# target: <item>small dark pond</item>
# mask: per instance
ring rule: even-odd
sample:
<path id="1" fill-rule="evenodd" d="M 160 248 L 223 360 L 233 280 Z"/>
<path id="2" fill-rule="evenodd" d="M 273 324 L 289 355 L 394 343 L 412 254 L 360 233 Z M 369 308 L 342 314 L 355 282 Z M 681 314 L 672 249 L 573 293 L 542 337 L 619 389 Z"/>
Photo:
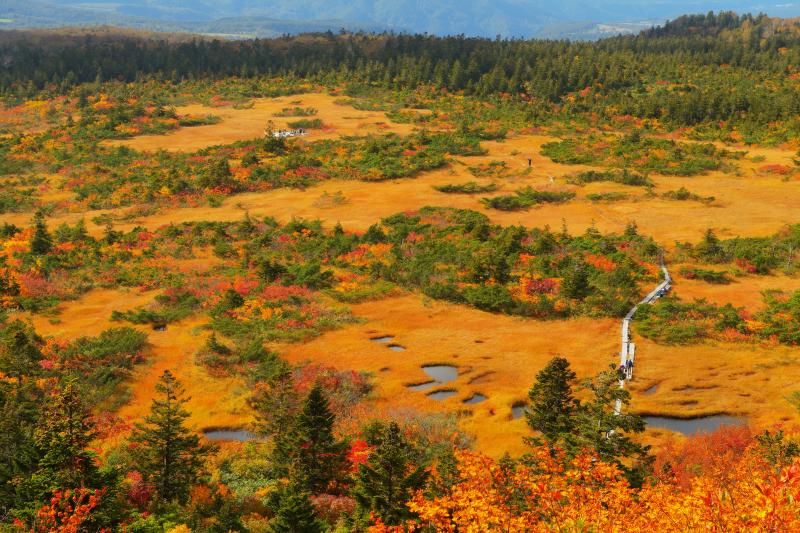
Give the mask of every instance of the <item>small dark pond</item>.
<path id="1" fill-rule="evenodd" d="M 651 395 L 657 392 L 659 385 L 655 384 L 643 391 L 643 394 L 647 395 Z"/>
<path id="2" fill-rule="evenodd" d="M 387 346 L 390 350 L 397 351 L 405 351 L 405 347 L 402 346 L 397 344 L 391 344 Z"/>
<path id="3" fill-rule="evenodd" d="M 376 337 L 370 338 L 371 341 L 381 343 L 386 343 L 391 341 L 394 340 L 394 336 L 378 336 L 380 337 Z"/>
<path id="4" fill-rule="evenodd" d="M 690 419 L 681 419 L 668 417 L 654 416 L 643 417 L 648 427 L 666 429 L 687 435 L 691 435 L 697 433 L 706 433 L 714 431 L 724 425 L 742 425 L 746 424 L 746 420 L 742 418 L 728 415 L 716 415 Z"/>
<path id="5" fill-rule="evenodd" d="M 457 379 L 458 375 L 458 368 L 450 365 L 433 365 L 429 366 L 423 366 L 422 369 L 426 374 L 439 383 L 446 383 Z"/>
<path id="6" fill-rule="evenodd" d="M 203 432 L 204 436 L 211 441 L 236 441 L 241 442 L 262 440 L 260 437 L 246 430 L 211 430 Z"/>
<path id="7" fill-rule="evenodd" d="M 167 329 L 167 325 L 162 323 L 158 324 L 154 324 L 152 325 L 152 329 L 155 331 L 161 332 L 166 330 Z"/>
<path id="8" fill-rule="evenodd" d="M 516 405 L 512 406 L 512 418 L 515 419 L 519 419 L 523 417 L 526 411 L 527 407 L 524 403 L 520 405 Z"/>
<path id="9" fill-rule="evenodd" d="M 487 398 L 486 396 L 479 393 L 475 394 L 469 398 L 464 400 L 463 403 L 466 404 L 477 404 L 482 402 L 486 400 Z"/>
<path id="10" fill-rule="evenodd" d="M 427 396 L 432 399 L 437 400 L 443 400 L 451 397 L 457 394 L 457 391 L 453 390 L 439 390 L 441 391 L 436 391 L 428 394 Z"/>

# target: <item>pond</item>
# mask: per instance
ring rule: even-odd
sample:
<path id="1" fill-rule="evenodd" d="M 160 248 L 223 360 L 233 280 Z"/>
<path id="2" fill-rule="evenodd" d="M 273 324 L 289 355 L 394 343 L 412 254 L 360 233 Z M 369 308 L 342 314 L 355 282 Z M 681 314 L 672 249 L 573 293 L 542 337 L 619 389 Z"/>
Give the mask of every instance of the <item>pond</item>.
<path id="1" fill-rule="evenodd" d="M 228 430 L 210 430 L 202 432 L 208 441 L 233 441 L 242 442 L 263 440 L 262 438 L 249 431 L 241 429 L 237 430 L 233 428 Z"/>
<path id="2" fill-rule="evenodd" d="M 423 366 L 422 369 L 425 373 L 438 383 L 445 383 L 456 380 L 458 376 L 458 368 L 450 365 L 432 365 L 428 366 Z"/>
<path id="3" fill-rule="evenodd" d="M 464 400 L 463 401 L 464 404 L 478 404 L 488 399 L 485 395 L 478 393 L 477 393 L 472 396 L 471 397 Z"/>
<path id="4" fill-rule="evenodd" d="M 402 346 L 397 344 L 391 344 L 387 346 L 390 350 L 397 351 L 405 351 L 405 347 Z"/>
<path id="5" fill-rule="evenodd" d="M 413 391 L 424 391 L 430 389 L 439 383 L 435 381 L 426 382 L 417 384 L 408 385 L 407 388 Z"/>
<path id="6" fill-rule="evenodd" d="M 527 408 L 525 404 L 512 405 L 512 419 L 519 419 L 523 417 L 526 412 Z"/>
<path id="7" fill-rule="evenodd" d="M 437 400 L 443 400 L 451 397 L 457 394 L 457 391 L 453 390 L 439 390 L 441 391 L 436 391 L 428 394 L 427 396 L 432 399 Z"/>
<path id="8" fill-rule="evenodd" d="M 374 337 L 370 338 L 371 341 L 381 343 L 386 343 L 391 341 L 395 339 L 394 338 L 393 336 L 384 335 L 386 336 L 382 336 Z"/>
<path id="9" fill-rule="evenodd" d="M 713 415 L 699 418 L 683 419 L 669 417 L 653 416 L 647 416 L 643 418 L 648 427 L 666 429 L 686 435 L 691 435 L 697 433 L 706 433 L 714 431 L 724 425 L 733 426 L 746 424 L 746 420 L 742 418 L 728 415 Z"/>

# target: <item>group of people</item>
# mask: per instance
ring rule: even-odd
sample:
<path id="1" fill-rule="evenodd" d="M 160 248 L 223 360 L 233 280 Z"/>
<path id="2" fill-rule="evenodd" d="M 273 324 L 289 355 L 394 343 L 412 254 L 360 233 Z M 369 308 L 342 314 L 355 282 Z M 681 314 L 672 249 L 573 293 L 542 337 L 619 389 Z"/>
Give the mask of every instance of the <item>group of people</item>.
<path id="1" fill-rule="evenodd" d="M 618 375 L 620 381 L 628 380 L 632 379 L 634 362 L 633 357 L 629 356 L 624 364 L 621 364 L 618 368 Z"/>
<path id="2" fill-rule="evenodd" d="M 287 138 L 292 137 L 303 136 L 307 134 L 306 130 L 302 128 L 287 130 L 280 130 L 272 132 L 272 136 L 276 138 Z"/>

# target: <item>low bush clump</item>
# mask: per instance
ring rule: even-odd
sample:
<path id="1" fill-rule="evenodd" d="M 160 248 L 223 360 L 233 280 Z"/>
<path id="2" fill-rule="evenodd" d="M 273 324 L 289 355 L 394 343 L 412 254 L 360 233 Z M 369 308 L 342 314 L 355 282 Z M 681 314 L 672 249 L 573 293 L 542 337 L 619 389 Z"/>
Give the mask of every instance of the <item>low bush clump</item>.
<path id="1" fill-rule="evenodd" d="M 526 187 L 515 192 L 515 195 L 506 195 L 488 198 L 483 198 L 482 201 L 487 207 L 505 211 L 511 211 L 525 209 L 537 204 L 544 203 L 563 203 L 575 197 L 575 193 L 568 191 L 539 191 L 530 187 Z"/>
<path id="2" fill-rule="evenodd" d="M 598 171 L 592 170 L 579 173 L 575 177 L 570 179 L 571 182 L 582 185 L 597 182 L 609 182 L 618 183 L 623 185 L 634 186 L 650 187 L 654 185 L 653 181 L 647 176 L 637 173 L 625 169 L 621 171 Z"/>
<path id="3" fill-rule="evenodd" d="M 680 274 L 687 279 L 698 279 L 713 284 L 728 284 L 732 282 L 732 280 L 726 272 L 695 268 L 684 267 L 680 270 Z"/>
<path id="4" fill-rule="evenodd" d="M 434 189 L 440 192 L 451 194 L 473 194 L 493 192 L 499 188 L 498 184 L 493 183 L 482 185 L 473 181 L 463 183 L 461 184 L 449 184 L 438 186 L 434 186 Z"/>
<path id="5" fill-rule="evenodd" d="M 147 340 L 147 335 L 130 327 L 110 328 L 95 337 L 82 337 L 62 348 L 56 348 L 54 356 L 61 368 L 62 373 L 76 378 L 88 397 L 87 403 L 94 404 L 110 399 L 119 385 L 127 378 L 135 364 L 143 360 L 142 352 Z"/>
<path id="6" fill-rule="evenodd" d="M 611 135 L 590 135 L 583 137 L 565 139 L 561 141 L 548 143 L 542 146 L 542 154 L 561 164 L 589 164 L 620 168 L 634 168 L 666 175 L 689 176 L 720 169 L 727 160 L 739 157 L 742 155 L 717 148 L 712 144 L 681 143 L 670 140 L 643 136 L 637 130 L 622 137 Z"/>
<path id="7" fill-rule="evenodd" d="M 714 337 L 727 329 L 740 329 L 744 324 L 740 309 L 736 309 L 730 304 L 720 307 L 701 299 L 690 303 L 682 302 L 674 298 L 664 298 L 653 304 L 642 305 L 637 313 L 635 322 L 637 330 L 642 336 L 663 344 L 690 344 Z"/>
<path id="8" fill-rule="evenodd" d="M 715 196 L 702 196 L 691 192 L 683 186 L 677 190 L 673 190 L 662 193 L 662 197 L 666 199 L 680 201 L 695 201 L 707 204 L 713 203 L 715 200 Z"/>
<path id="9" fill-rule="evenodd" d="M 304 117 L 313 116 L 318 113 L 317 109 L 310 107 L 304 108 L 297 106 L 293 107 L 284 107 L 281 111 L 273 113 L 273 117 Z"/>
<path id="10" fill-rule="evenodd" d="M 317 129 L 322 127 L 323 123 L 321 119 L 316 118 L 314 119 L 303 119 L 295 121 L 288 122 L 288 126 L 291 128 L 300 129 Z"/>
<path id="11" fill-rule="evenodd" d="M 628 194 L 623 192 L 609 192 L 605 193 L 595 193 L 587 194 L 586 197 L 589 200 L 596 203 L 601 202 L 607 202 L 622 201 L 628 199 Z"/>
<path id="12" fill-rule="evenodd" d="M 190 292 L 179 289 L 173 289 L 155 297 L 155 305 L 151 308 L 145 308 L 141 307 L 124 312 L 113 310 L 111 319 L 115 321 L 126 321 L 136 324 L 149 324 L 160 325 L 178 321 L 191 315 L 199 306 L 201 302 L 195 295 Z"/>

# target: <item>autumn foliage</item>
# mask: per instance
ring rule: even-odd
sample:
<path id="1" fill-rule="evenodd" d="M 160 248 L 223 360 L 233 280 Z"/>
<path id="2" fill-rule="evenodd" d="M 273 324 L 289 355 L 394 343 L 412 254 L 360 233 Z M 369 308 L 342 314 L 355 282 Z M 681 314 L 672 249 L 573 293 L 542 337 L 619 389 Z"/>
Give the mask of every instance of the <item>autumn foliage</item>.
<path id="1" fill-rule="evenodd" d="M 711 461 L 685 484 L 670 476 L 655 480 L 638 490 L 630 487 L 618 467 L 604 463 L 589 455 L 581 455 L 566 463 L 542 447 L 516 466 L 475 453 L 457 451 L 457 481 L 442 494 L 432 497 L 421 490 L 407 505 L 419 518 L 405 527 L 390 527 L 378 522 L 369 530 L 374 533 L 408 531 L 477 532 L 493 530 L 511 531 L 796 531 L 800 526 L 800 511 L 795 503 L 800 493 L 800 459 L 780 469 L 764 459 L 757 448 L 752 446 L 715 466 Z M 704 462 L 720 450 L 695 442 L 694 447 L 705 450 Z M 741 438 L 732 430 L 721 437 L 718 444 L 724 447 L 727 442 Z M 444 475 L 436 472 L 440 482 Z"/>

